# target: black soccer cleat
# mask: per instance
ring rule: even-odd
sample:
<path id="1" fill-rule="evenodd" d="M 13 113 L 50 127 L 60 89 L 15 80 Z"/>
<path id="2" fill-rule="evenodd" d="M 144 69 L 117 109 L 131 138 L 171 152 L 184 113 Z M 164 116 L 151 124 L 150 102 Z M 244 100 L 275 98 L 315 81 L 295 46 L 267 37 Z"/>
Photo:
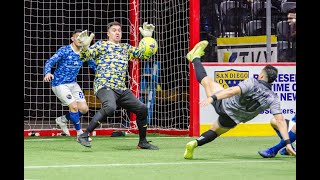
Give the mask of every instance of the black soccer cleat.
<path id="1" fill-rule="evenodd" d="M 82 145 L 86 147 L 92 148 L 91 147 L 91 145 L 89 141 L 89 136 L 84 134 L 84 133 L 80 135 L 77 137 L 77 142 L 78 142 Z"/>
<path id="2" fill-rule="evenodd" d="M 137 144 L 137 149 L 146 149 L 155 150 L 159 150 L 159 147 L 158 147 L 154 145 L 149 143 L 150 142 L 144 141 L 143 142 L 139 142 L 138 146 Z"/>

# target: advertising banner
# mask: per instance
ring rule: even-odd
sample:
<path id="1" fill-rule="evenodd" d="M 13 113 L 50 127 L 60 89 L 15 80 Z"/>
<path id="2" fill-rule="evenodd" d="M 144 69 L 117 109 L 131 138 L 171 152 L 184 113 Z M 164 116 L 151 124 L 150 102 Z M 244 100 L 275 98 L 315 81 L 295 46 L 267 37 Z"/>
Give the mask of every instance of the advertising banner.
<path id="1" fill-rule="evenodd" d="M 267 62 L 267 53 L 266 36 L 248 36 L 244 37 L 221 38 L 217 38 L 217 46 L 218 62 Z M 276 36 L 272 35 L 271 38 L 271 62 L 277 62 L 277 40 Z"/>
<path id="2" fill-rule="evenodd" d="M 266 63 L 250 63 L 245 65 L 242 63 L 230 63 L 226 65 L 226 63 L 217 63 L 213 64 L 207 63 L 203 63 L 207 73 L 207 75 L 226 88 L 237 85 L 241 81 L 247 78 L 252 77 L 257 78 Z M 295 63 L 275 63 L 273 64 L 278 70 L 278 76 L 272 86 L 272 90 L 277 94 L 281 102 L 282 112 L 285 118 L 290 120 L 296 112 L 296 67 Z M 218 116 L 213 107 L 214 106 L 209 106 L 202 108 L 199 105 L 200 111 L 200 124 L 212 124 L 213 120 L 216 120 Z M 252 120 L 245 123 L 269 123 L 273 116 L 268 108 Z M 200 85 L 200 101 L 204 100 L 206 96 L 204 88 Z"/>

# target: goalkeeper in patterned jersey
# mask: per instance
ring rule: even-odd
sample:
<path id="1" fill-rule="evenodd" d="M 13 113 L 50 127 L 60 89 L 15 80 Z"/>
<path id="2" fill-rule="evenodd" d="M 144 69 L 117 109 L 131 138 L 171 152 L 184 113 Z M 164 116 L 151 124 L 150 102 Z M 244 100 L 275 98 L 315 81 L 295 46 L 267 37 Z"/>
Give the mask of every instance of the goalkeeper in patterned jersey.
<path id="1" fill-rule="evenodd" d="M 69 107 L 69 113 L 60 117 L 56 118 L 56 122 L 60 127 L 66 135 L 70 135 L 69 131 L 67 127 L 67 123 L 69 120 L 73 123 L 76 130 L 78 136 L 83 133 L 80 123 L 80 117 L 88 112 L 88 107 L 85 99 L 84 94 L 76 80 L 79 71 L 83 64 L 83 61 L 80 59 L 79 54 L 81 47 L 81 43 L 77 39 L 78 35 L 83 31 L 81 30 L 76 30 L 71 34 L 71 39 L 72 43 L 68 45 L 61 47 L 51 58 L 46 61 L 44 71 L 45 76 L 44 79 L 45 82 L 51 82 L 52 90 L 62 103 L 62 105 Z M 95 71 L 96 66 L 94 60 L 89 60 L 88 63 L 89 67 Z M 51 72 L 51 69 L 56 63 L 57 65 L 53 75 Z"/>
<path id="2" fill-rule="evenodd" d="M 261 150 L 257 152 L 263 157 L 266 158 L 272 158 L 276 156 L 278 152 L 282 155 L 290 155 L 285 147 L 286 144 L 279 131 L 276 127 L 276 121 L 273 117 L 270 122 L 271 124 L 271 125 L 276 132 L 277 134 L 280 138 L 280 142 L 274 146 L 265 150 Z M 291 120 L 291 121 L 286 119 L 287 124 L 290 130 L 289 129 L 288 135 L 289 133 L 289 138 L 292 143 L 295 142 L 296 142 L 296 115 L 294 115 L 294 116 Z M 295 148 L 294 148 L 291 143 L 292 148 L 295 150 Z"/>
<path id="3" fill-rule="evenodd" d="M 261 71 L 257 79 L 253 78 L 249 78 L 241 82 L 236 86 L 225 89 L 218 83 L 214 81 L 207 75 L 200 58 L 204 55 L 204 49 L 208 46 L 208 41 L 204 40 L 195 45 L 195 47 L 188 53 L 186 58 L 193 64 L 198 82 L 204 87 L 207 98 L 199 104 L 203 107 L 212 104 L 218 115 L 217 121 L 214 121 L 210 129 L 202 134 L 198 139 L 191 141 L 187 143 L 184 155 L 184 159 L 192 159 L 194 150 L 197 147 L 208 143 L 235 127 L 240 123 L 244 123 L 251 120 L 269 107 L 275 119 L 275 126 L 283 138 L 286 149 L 290 155 L 296 155 L 296 154 L 291 145 L 291 140 L 288 135 L 287 126 L 281 110 L 279 97 L 271 90 L 273 81 L 277 78 L 278 70 L 274 67 L 270 65 L 265 66 Z"/>
<path id="4" fill-rule="evenodd" d="M 89 38 L 86 31 L 85 31 L 79 35 L 79 40 L 83 43 L 83 48 L 80 53 L 80 58 L 85 61 L 89 59 L 94 59 L 97 65 L 94 82 L 94 93 L 100 101 L 102 105 L 102 108 L 96 112 L 85 132 L 79 136 L 79 143 L 86 147 L 91 147 L 91 145 L 88 141 L 89 134 L 104 121 L 115 113 L 116 108 L 119 106 L 137 115 L 136 121 L 139 131 L 139 142 L 136 148 L 143 149 L 149 149 L 156 150 L 160 148 L 148 142 L 146 138 L 147 126 L 147 120 L 148 110 L 145 104 L 144 104 L 127 88 L 125 83 L 129 60 L 135 58 L 143 59 L 146 58 L 140 50 L 136 47 L 134 47 L 126 43 L 121 43 L 122 34 L 121 25 L 120 23 L 115 21 L 108 24 L 107 27 L 107 31 L 108 41 L 99 41 L 89 47 L 88 47 L 95 34 L 91 34 Z M 145 37 L 151 37 L 154 29 L 155 28 L 153 24 L 149 24 L 145 21 L 143 28 L 139 28 L 141 34 Z"/>

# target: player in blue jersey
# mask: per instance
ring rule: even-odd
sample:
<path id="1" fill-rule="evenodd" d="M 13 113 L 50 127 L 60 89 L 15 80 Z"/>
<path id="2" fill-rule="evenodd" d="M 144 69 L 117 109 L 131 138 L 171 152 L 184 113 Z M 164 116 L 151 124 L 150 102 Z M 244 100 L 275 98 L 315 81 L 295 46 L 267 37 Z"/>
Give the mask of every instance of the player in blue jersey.
<path id="1" fill-rule="evenodd" d="M 96 112 L 85 132 L 79 136 L 79 143 L 86 147 L 92 147 L 88 140 L 89 134 L 104 121 L 106 121 L 107 117 L 113 116 L 118 106 L 123 108 L 137 115 L 136 121 L 139 131 L 139 142 L 136 148 L 158 150 L 158 147 L 148 142 L 146 138 L 148 109 L 146 105 L 141 102 L 127 87 L 125 82 L 127 74 L 129 60 L 137 58 L 140 59 L 149 58 L 144 56 L 143 52 L 136 47 L 132 46 L 127 43 L 121 43 L 122 33 L 121 24 L 115 21 L 107 24 L 107 33 L 108 39 L 107 41 L 101 40 L 89 47 L 89 45 L 94 36 L 93 32 L 89 38 L 85 30 L 79 37 L 79 38 L 83 45 L 83 47 L 80 53 L 80 58 L 85 61 L 89 59 L 94 59 L 97 65 L 94 82 L 94 92 L 102 104 L 102 108 Z M 139 28 L 141 34 L 145 37 L 151 37 L 155 27 L 152 24 L 144 23 L 143 28 Z"/>
<path id="2" fill-rule="evenodd" d="M 199 104 L 203 107 L 212 104 L 218 115 L 217 121 L 214 121 L 210 129 L 202 134 L 198 139 L 191 141 L 187 143 L 184 155 L 184 159 L 192 159 L 194 150 L 197 147 L 208 143 L 235 127 L 240 123 L 244 123 L 251 120 L 265 110 L 270 108 L 276 122 L 276 126 L 283 138 L 286 145 L 287 150 L 289 154 L 295 155 L 295 151 L 291 148 L 291 142 L 288 135 L 286 123 L 281 110 L 279 97 L 271 90 L 272 83 L 277 77 L 278 71 L 275 67 L 268 65 L 264 67 L 259 75 L 258 79 L 253 78 L 249 78 L 241 82 L 236 86 L 225 89 L 218 83 L 214 81 L 207 75 L 205 70 L 201 63 L 201 58 L 204 54 L 204 49 L 208 46 L 208 41 L 204 40 L 195 45 L 195 46 L 187 55 L 187 59 L 194 65 L 197 81 L 204 87 L 207 98 Z"/>
<path id="3" fill-rule="evenodd" d="M 272 127 L 273 127 L 277 134 L 280 138 L 280 142 L 274 146 L 265 150 L 261 150 L 257 152 L 263 157 L 266 158 L 272 158 L 276 156 L 278 152 L 282 155 L 289 155 L 289 154 L 287 150 L 285 142 L 276 126 L 276 121 L 273 117 L 270 122 Z M 289 133 L 289 138 L 292 143 L 296 141 L 296 115 L 293 115 L 295 116 L 291 120 L 286 120 L 290 130 L 289 129 L 288 135 Z M 294 148 L 291 143 L 292 148 L 295 150 L 295 148 Z"/>
<path id="4" fill-rule="evenodd" d="M 62 103 L 62 105 L 69 107 L 69 113 L 60 117 L 56 118 L 56 122 L 67 136 L 71 135 L 67 127 L 67 123 L 69 120 L 73 123 L 76 130 L 78 136 L 83 133 L 80 123 L 80 117 L 88 112 L 88 107 L 85 99 L 84 94 L 77 82 L 77 76 L 81 67 L 82 67 L 83 63 L 79 56 L 80 50 L 82 46 L 80 42 L 77 39 L 78 35 L 83 31 L 78 29 L 72 33 L 71 38 L 72 43 L 68 45 L 61 47 L 51 58 L 46 61 L 44 71 L 45 76 L 44 79 L 45 82 L 50 82 L 51 80 L 52 90 L 54 93 Z M 88 63 L 89 67 L 95 71 L 96 66 L 94 60 L 89 60 Z M 51 72 L 51 69 L 56 63 L 57 65 L 53 75 Z"/>

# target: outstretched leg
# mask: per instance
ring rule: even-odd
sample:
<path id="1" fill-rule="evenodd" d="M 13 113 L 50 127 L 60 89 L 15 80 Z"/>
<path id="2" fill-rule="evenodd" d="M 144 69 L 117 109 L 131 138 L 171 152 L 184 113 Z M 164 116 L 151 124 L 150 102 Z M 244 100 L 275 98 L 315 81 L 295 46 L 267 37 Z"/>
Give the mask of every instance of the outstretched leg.
<path id="1" fill-rule="evenodd" d="M 91 147 L 91 145 L 89 142 L 89 137 L 90 133 L 94 131 L 99 125 L 100 127 L 101 122 L 105 121 L 108 116 L 112 116 L 116 110 L 117 107 L 116 102 L 118 95 L 112 90 L 106 88 L 102 88 L 97 92 L 97 96 L 100 101 L 102 105 L 102 107 L 100 110 L 96 112 L 89 124 L 84 133 L 79 136 L 78 137 L 78 142 L 82 145 L 86 147 Z"/>
<path id="2" fill-rule="evenodd" d="M 193 157 L 193 153 L 195 148 L 199 146 L 202 146 L 214 140 L 221 135 L 227 132 L 231 129 L 235 127 L 237 124 L 231 120 L 230 119 L 229 117 L 219 115 L 218 120 L 213 122 L 213 123 L 210 129 L 207 131 L 201 134 L 201 136 L 195 140 L 191 141 L 187 143 L 184 155 L 185 160 L 186 159 L 192 159 Z"/>
<path id="3" fill-rule="evenodd" d="M 206 71 L 203 66 L 201 62 L 201 56 L 205 55 L 204 54 L 204 51 L 208 44 L 208 41 L 204 40 L 196 44 L 192 50 L 186 56 L 189 61 L 192 62 L 192 63 L 194 67 L 197 80 L 204 88 L 206 93 L 206 96 L 209 97 L 211 96 L 218 91 L 222 90 L 223 88 L 221 85 L 215 82 L 207 75 Z"/>
<path id="4" fill-rule="evenodd" d="M 204 40 L 196 44 L 192 50 L 187 54 L 187 59 L 192 62 L 195 70 L 196 77 L 199 83 L 204 87 L 207 97 L 211 96 L 217 92 L 225 89 L 221 85 L 213 81 L 207 74 L 201 62 L 201 58 L 204 54 L 204 49 L 208 46 L 208 41 Z M 228 131 L 237 125 L 227 116 L 219 116 L 218 121 L 215 121 L 209 130 L 201 134 L 201 135 L 198 139 L 188 142 L 186 145 L 184 156 L 185 159 L 192 159 L 194 150 L 196 147 L 201 146 L 210 142 L 214 140 L 215 138 Z M 221 107 L 220 105 L 216 107 Z"/>

